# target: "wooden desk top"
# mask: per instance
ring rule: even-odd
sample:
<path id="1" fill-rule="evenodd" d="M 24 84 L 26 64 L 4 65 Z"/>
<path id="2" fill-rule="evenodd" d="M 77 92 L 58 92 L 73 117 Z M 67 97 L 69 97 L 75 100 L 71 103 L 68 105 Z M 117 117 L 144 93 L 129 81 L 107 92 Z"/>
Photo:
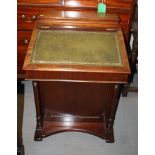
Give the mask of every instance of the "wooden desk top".
<path id="1" fill-rule="evenodd" d="M 112 17 L 108 15 L 104 15 L 101 20 L 96 19 L 96 22 L 92 22 L 90 17 L 81 20 L 72 19 L 74 20 L 62 19 L 61 20 L 61 16 L 54 18 L 55 17 L 46 18 L 46 16 L 39 19 L 33 32 L 30 43 L 28 49 L 23 69 L 26 70 L 26 79 L 51 80 L 64 80 L 85 81 L 108 82 L 117 82 L 126 83 L 127 81 L 128 75 L 130 72 L 125 46 L 123 35 L 121 30 L 118 26 L 116 18 L 112 20 Z M 113 25 L 113 29 L 109 29 L 109 25 Z M 61 15 L 60 11 L 57 13 Z M 57 27 L 56 25 L 61 26 Z"/>

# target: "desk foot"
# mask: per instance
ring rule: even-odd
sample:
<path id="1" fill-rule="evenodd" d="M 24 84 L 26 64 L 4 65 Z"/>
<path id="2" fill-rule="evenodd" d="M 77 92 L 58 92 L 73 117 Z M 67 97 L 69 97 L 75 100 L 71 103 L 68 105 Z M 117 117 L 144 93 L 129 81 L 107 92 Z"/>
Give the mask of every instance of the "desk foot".
<path id="1" fill-rule="evenodd" d="M 35 142 L 36 141 L 42 141 L 43 140 L 42 133 L 42 129 L 38 129 L 40 130 L 36 129 L 34 137 Z"/>
<path id="2" fill-rule="evenodd" d="M 124 84 L 122 91 L 122 95 L 123 97 L 127 97 L 129 90 L 129 84 L 125 85 Z"/>
<path id="3" fill-rule="evenodd" d="M 107 143 L 114 143 L 114 137 L 113 130 L 109 133 L 107 133 L 106 142 Z"/>

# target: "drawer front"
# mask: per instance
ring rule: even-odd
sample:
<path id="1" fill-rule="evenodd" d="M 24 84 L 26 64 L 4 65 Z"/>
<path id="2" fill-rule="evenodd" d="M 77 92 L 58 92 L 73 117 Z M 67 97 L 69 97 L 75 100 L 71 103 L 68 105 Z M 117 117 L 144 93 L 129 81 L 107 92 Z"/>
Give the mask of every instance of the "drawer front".
<path id="1" fill-rule="evenodd" d="M 26 52 L 28 47 L 29 42 L 30 42 L 32 31 L 18 31 L 17 34 L 17 48 L 18 52 L 22 53 L 20 52 Z"/>
<path id="2" fill-rule="evenodd" d="M 23 7 L 19 8 L 18 6 L 17 17 L 18 30 L 32 30 L 33 28 L 37 18 L 39 14 L 39 10 L 37 10 L 30 8 Z"/>
<path id="3" fill-rule="evenodd" d="M 87 8 L 97 8 L 98 2 L 99 0 L 75 0 L 77 1 L 73 0 L 64 0 L 64 6 L 67 7 L 74 7 L 78 8 L 76 7 Z M 131 4 L 133 0 L 106 0 L 107 8 L 107 10 L 113 10 L 111 9 L 117 10 L 118 8 L 118 12 L 120 10 L 131 9 Z M 101 1 L 102 3 L 102 0 L 100 0 Z"/>
<path id="4" fill-rule="evenodd" d="M 46 113 L 47 111 L 50 116 L 54 115 L 55 116 L 67 116 L 65 115 L 72 116 L 94 117 L 98 118 L 104 116 L 102 115 L 108 113 L 108 107 L 111 103 L 112 99 L 112 95 L 114 90 L 114 84 L 110 84 L 92 83 L 69 82 L 51 81 L 43 81 L 39 83 L 40 92 L 40 96 L 44 96 L 45 97 L 41 98 L 41 103 L 44 103 L 44 106 Z"/>
<path id="5" fill-rule="evenodd" d="M 41 12 L 45 12 L 43 11 L 47 12 L 49 11 L 50 13 L 53 9 L 55 10 L 56 8 L 53 8 L 49 6 L 18 6 L 17 14 L 17 18 L 18 30 L 31 30 L 32 32 L 35 23 L 40 13 Z"/>
<path id="6" fill-rule="evenodd" d="M 18 0 L 18 4 L 22 4 L 25 5 L 23 4 L 35 5 L 33 4 L 38 5 L 42 5 L 40 4 L 45 5 L 52 5 L 50 6 L 54 5 L 58 5 L 58 6 L 62 4 L 62 0 Z"/>

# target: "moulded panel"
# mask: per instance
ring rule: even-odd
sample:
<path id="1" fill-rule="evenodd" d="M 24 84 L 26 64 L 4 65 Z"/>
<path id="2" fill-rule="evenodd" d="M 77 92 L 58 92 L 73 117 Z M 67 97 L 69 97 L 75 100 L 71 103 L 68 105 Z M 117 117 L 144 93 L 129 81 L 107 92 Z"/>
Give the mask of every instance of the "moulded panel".
<path id="1" fill-rule="evenodd" d="M 52 116 L 65 116 L 69 119 L 72 115 L 73 116 L 78 118 L 79 115 L 85 117 L 102 117 L 104 116 L 102 115 L 106 113 L 107 105 L 108 103 L 112 101 L 108 98 L 112 98 L 112 94 L 114 89 L 114 84 L 109 84 L 89 83 L 84 83 L 64 82 L 56 81 L 54 82 L 50 81 L 44 82 L 40 82 L 39 88 L 40 88 L 41 103 L 44 103 L 44 110 Z"/>

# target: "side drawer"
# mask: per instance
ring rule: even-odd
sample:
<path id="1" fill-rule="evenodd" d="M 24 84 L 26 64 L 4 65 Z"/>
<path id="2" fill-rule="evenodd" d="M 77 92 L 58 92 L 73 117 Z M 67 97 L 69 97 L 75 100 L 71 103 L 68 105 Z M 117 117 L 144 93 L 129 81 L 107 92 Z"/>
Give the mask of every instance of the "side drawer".
<path id="1" fill-rule="evenodd" d="M 28 7 L 18 7 L 17 14 L 17 18 L 18 30 L 32 30 L 33 28 L 39 13 L 39 10 L 35 10 Z"/>
<path id="2" fill-rule="evenodd" d="M 27 50 L 29 42 L 30 42 L 32 31 L 18 31 L 17 34 L 17 48 L 18 52 L 23 52 L 24 51 L 25 52 Z"/>
<path id="3" fill-rule="evenodd" d="M 18 25 L 17 29 L 20 30 L 30 30 L 32 31 L 36 21 L 41 11 L 42 12 L 44 11 L 47 12 L 49 11 L 50 13 L 52 10 L 56 10 L 56 8 L 48 6 L 41 6 L 35 5 L 37 6 L 33 5 L 35 6 L 27 6 L 23 5 L 25 6 L 18 6 L 17 11 L 17 25 Z"/>

